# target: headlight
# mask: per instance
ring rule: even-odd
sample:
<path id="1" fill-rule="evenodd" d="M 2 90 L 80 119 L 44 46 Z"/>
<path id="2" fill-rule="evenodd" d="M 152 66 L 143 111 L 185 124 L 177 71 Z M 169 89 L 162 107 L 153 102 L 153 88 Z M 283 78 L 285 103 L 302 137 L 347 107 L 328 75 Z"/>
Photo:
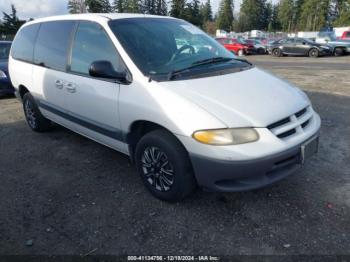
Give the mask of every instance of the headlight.
<path id="1" fill-rule="evenodd" d="M 1 69 L 0 72 L 0 79 L 8 78 L 6 77 L 8 76 L 4 73 L 6 72 L 3 72 Z"/>
<path id="2" fill-rule="evenodd" d="M 258 134 L 253 128 L 239 128 L 235 129 L 227 129 L 207 130 L 203 130 L 194 132 L 193 138 L 199 142 L 205 144 L 222 146 L 225 145 L 234 145 L 248 143 L 256 141 L 260 138 Z"/>

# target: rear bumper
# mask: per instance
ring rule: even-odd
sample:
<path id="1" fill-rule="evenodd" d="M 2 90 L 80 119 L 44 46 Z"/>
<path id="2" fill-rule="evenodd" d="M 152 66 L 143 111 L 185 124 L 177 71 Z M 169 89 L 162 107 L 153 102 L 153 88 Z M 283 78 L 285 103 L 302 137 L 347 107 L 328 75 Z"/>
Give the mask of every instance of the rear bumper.
<path id="1" fill-rule="evenodd" d="M 302 144 L 301 144 L 283 152 L 262 158 L 246 161 L 229 161 L 206 158 L 201 156 L 191 155 L 191 159 L 194 171 L 196 175 L 197 181 L 200 186 L 211 191 L 226 192 L 235 192 L 251 190 L 267 186 L 280 180 L 292 174 L 302 167 L 301 160 L 301 148 Z M 318 133 L 313 137 L 314 138 L 318 137 Z"/>
<path id="2" fill-rule="evenodd" d="M 11 82 L 6 79 L 4 80 L 0 80 L 0 95 L 14 94 L 15 90 L 12 85 Z"/>

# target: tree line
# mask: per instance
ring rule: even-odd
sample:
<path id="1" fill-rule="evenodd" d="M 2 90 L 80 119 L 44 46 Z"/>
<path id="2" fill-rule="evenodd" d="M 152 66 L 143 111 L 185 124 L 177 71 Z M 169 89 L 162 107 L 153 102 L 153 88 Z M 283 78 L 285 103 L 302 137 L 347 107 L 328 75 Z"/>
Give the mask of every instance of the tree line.
<path id="1" fill-rule="evenodd" d="M 255 29 L 255 30 L 292 32 L 299 31 L 317 31 L 326 26 L 350 26 L 350 0 L 281 0 L 274 5 L 271 1 L 263 0 L 243 0 L 240 9 L 239 13 L 234 13 L 234 0 L 221 0 L 218 13 L 214 15 L 212 9 L 210 0 L 201 1 L 197 0 L 170 0 L 168 9 L 167 0 L 114 0 L 112 4 L 107 0 L 70 0 L 68 6 L 70 13 L 91 12 L 97 12 L 140 13 L 162 15 L 168 15 L 186 20 L 212 33 L 217 29 L 221 29 L 227 31 L 243 32 Z"/>
<path id="2" fill-rule="evenodd" d="M 17 15 L 17 11 L 14 5 L 11 5 L 11 13 L 9 13 L 3 12 L 3 17 L 1 21 L 0 19 L 0 37 L 3 35 L 15 35 L 17 31 L 26 21 L 22 20 L 19 19 Z"/>
<path id="3" fill-rule="evenodd" d="M 202 28 L 213 35 L 216 29 L 221 29 L 227 31 L 243 32 L 253 30 L 258 30 L 274 32 L 279 31 L 289 32 L 304 31 L 317 31 L 326 26 L 350 26 L 350 0 L 281 0 L 274 4 L 267 0 L 243 0 L 238 13 L 234 12 L 234 0 L 221 0 L 218 12 L 214 15 L 210 0 L 172 0 L 168 2 L 165 0 L 116 0 L 112 1 L 106 0 L 68 0 L 68 9 L 69 13 L 109 13 L 113 12 L 122 13 L 139 13 L 159 15 L 168 15 L 186 20 Z M 19 19 L 17 15 L 17 10 L 12 4 L 10 13 L 3 12 L 3 17 L 0 21 L 0 34 L 10 35 L 16 33 L 18 29 L 25 21 Z"/>

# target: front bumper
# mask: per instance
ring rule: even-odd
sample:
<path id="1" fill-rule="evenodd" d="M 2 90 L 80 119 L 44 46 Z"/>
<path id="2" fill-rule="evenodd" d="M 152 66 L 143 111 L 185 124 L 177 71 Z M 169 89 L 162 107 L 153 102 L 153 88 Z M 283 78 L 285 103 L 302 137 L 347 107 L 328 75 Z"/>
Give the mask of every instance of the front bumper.
<path id="1" fill-rule="evenodd" d="M 320 55 L 324 56 L 331 55 L 332 54 L 332 50 L 330 49 L 320 49 Z"/>
<path id="2" fill-rule="evenodd" d="M 280 180 L 292 174 L 302 167 L 302 144 L 299 145 L 280 153 L 258 159 L 242 161 L 231 161 L 212 159 L 194 155 L 190 155 L 192 164 L 199 186 L 211 191 L 224 192 L 235 192 L 251 190 L 267 186 Z M 311 139 L 316 139 L 318 136 L 318 132 L 317 134 Z"/>

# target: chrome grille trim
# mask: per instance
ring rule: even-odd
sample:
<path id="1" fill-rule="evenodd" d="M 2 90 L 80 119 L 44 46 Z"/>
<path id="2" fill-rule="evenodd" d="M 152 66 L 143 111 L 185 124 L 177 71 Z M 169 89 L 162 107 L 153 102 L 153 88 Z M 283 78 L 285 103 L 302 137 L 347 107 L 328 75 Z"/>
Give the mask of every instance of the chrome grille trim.
<path id="1" fill-rule="evenodd" d="M 292 136 L 302 133 L 308 126 L 312 120 L 313 116 L 313 111 L 310 105 L 309 107 L 304 108 L 292 115 L 288 117 L 271 124 L 267 128 L 275 135 L 279 138 L 282 139 L 286 139 Z"/>

